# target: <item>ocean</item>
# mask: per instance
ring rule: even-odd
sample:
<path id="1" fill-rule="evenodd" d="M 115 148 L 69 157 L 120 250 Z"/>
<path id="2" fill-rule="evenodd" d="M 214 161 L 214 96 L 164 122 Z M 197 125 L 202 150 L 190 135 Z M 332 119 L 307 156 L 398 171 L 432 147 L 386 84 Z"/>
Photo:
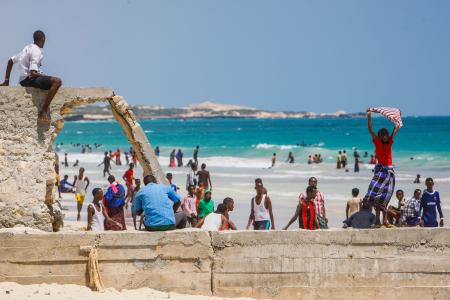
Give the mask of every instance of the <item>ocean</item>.
<path id="1" fill-rule="evenodd" d="M 235 209 L 231 216 L 238 228 L 245 228 L 248 218 L 251 200 L 254 195 L 254 178 L 262 178 L 273 202 L 277 228 L 285 225 L 295 210 L 299 194 L 306 188 L 309 176 L 316 176 L 319 181 L 319 188 L 326 198 L 327 215 L 331 227 L 341 227 L 345 214 L 346 201 L 350 198 L 352 188 L 359 188 L 363 197 L 373 174 L 367 158 L 363 158 L 359 173 L 353 173 L 353 149 L 357 148 L 361 156 L 366 152 L 373 153 L 373 146 L 367 128 L 367 119 L 208 119 L 182 120 L 144 120 L 141 124 L 153 146 L 159 145 L 161 151 L 160 162 L 164 171 L 173 173 L 174 181 L 180 188 L 179 193 L 184 196 L 187 168 L 168 168 L 170 150 L 181 148 L 185 154 L 185 163 L 191 157 L 195 146 L 200 145 L 199 161 L 206 164 L 211 173 L 213 185 L 213 199 L 217 203 L 226 197 L 232 197 L 235 201 Z M 430 176 L 435 179 L 436 188 L 440 193 L 445 216 L 450 213 L 450 117 L 405 117 L 404 126 L 398 133 L 393 146 L 393 153 L 396 176 L 396 188 L 404 190 L 407 197 L 411 196 L 416 188 L 424 189 L 424 178 Z M 68 152 L 69 167 L 60 169 L 62 175 L 68 174 L 72 179 L 80 167 L 84 167 L 93 187 L 106 188 L 108 183 L 102 175 L 102 167 L 97 166 L 102 160 L 102 152 L 121 148 L 122 152 L 129 150 L 129 144 L 120 126 L 113 121 L 82 122 L 67 122 L 55 142 L 58 146 L 61 160 L 64 152 Z M 349 160 L 349 173 L 335 167 L 337 151 L 347 149 Z M 77 144 L 103 144 L 91 154 L 81 154 L 81 149 L 72 145 Z M 321 153 L 325 163 L 307 165 L 307 155 Z M 385 126 L 392 130 L 392 124 L 382 118 L 374 118 L 374 130 Z M 113 164 L 111 172 L 120 180 L 127 167 Z M 289 152 L 293 152 L 297 163 L 289 165 L 286 161 Z M 274 151 L 278 158 L 276 168 L 269 168 Z M 422 180 L 420 184 L 413 184 L 416 174 L 421 174 Z M 80 160 L 79 167 L 72 167 L 74 160 Z M 139 166 L 135 174 L 143 174 Z M 390 202 L 396 204 L 395 196 Z M 72 215 L 73 224 L 78 224 Z"/>
<path id="2" fill-rule="evenodd" d="M 367 128 L 367 120 L 363 118 L 357 119 L 235 119 L 145 120 L 140 122 L 152 145 L 160 147 L 162 157 L 168 156 L 171 150 L 181 148 L 185 154 L 185 158 L 191 157 L 195 146 L 200 145 L 200 157 L 206 157 L 214 164 L 226 167 L 265 167 L 269 165 L 272 153 L 277 153 L 278 161 L 285 161 L 289 152 L 292 152 L 297 162 L 305 164 L 309 155 L 321 154 L 326 163 L 335 163 L 337 151 L 345 149 L 350 157 L 356 147 L 362 156 L 364 152 L 373 153 L 373 146 Z M 393 146 L 394 164 L 401 168 L 419 168 L 445 169 L 450 168 L 450 117 L 406 117 Z M 60 151 L 71 152 L 80 152 L 80 148 L 72 145 L 77 143 L 88 144 L 103 144 L 94 152 L 101 152 L 121 148 L 124 152 L 130 147 L 120 125 L 114 121 L 97 121 L 93 122 L 79 121 L 77 122 L 66 122 L 55 143 L 63 143 Z M 373 122 L 375 131 L 383 126 L 392 131 L 393 125 L 383 118 L 374 118 Z"/>

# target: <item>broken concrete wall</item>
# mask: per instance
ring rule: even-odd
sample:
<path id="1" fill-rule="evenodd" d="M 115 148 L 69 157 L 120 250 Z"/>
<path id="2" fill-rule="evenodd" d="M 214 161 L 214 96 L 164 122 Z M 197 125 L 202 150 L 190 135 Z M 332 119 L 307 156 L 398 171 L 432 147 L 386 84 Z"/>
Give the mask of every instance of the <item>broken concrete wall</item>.
<path id="1" fill-rule="evenodd" d="M 28 234 L 0 231 L 0 281 L 14 281 L 22 284 L 43 283 L 72 283 L 82 285 L 87 285 L 86 271 L 88 256 L 84 249 L 94 246 L 98 247 L 100 271 L 106 286 L 121 289 L 149 287 L 165 291 L 233 297 L 249 296 L 258 298 L 291 299 L 447 299 L 450 294 L 450 228 L 429 229 L 415 228 L 400 229 L 314 231 L 268 231 L 208 232 L 196 230 L 189 230 L 166 232 L 109 232 L 98 234 L 93 232 Z"/>
<path id="2" fill-rule="evenodd" d="M 47 95 L 46 91 L 31 88 L 13 87 L 0 87 L 0 227 L 13 227 L 20 224 L 48 231 L 56 230 L 61 223 L 62 216 L 58 209 L 53 205 L 53 190 L 56 176 L 54 171 L 55 155 L 52 151 L 52 143 L 64 125 L 63 116 L 69 113 L 74 106 L 93 103 L 100 101 L 109 101 L 114 115 L 123 128 L 131 144 L 137 152 L 138 159 L 144 170 L 145 174 L 154 174 L 160 182 L 164 181 L 164 175 L 144 132 L 138 123 L 133 113 L 122 97 L 114 95 L 112 90 L 105 88 L 63 88 L 58 91 L 50 107 L 51 119 L 51 125 L 37 125 L 37 114 Z"/>

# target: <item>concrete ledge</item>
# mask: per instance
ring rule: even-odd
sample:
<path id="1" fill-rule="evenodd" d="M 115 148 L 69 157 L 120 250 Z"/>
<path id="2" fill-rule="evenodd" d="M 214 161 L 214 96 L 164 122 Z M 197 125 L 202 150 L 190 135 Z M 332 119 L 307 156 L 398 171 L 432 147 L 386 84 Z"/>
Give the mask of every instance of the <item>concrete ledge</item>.
<path id="1" fill-rule="evenodd" d="M 450 292 L 450 228 L 425 229 L 409 228 L 404 229 L 304 231 L 274 231 L 262 232 L 248 231 L 226 232 L 210 232 L 191 230 L 153 233 L 141 232 L 108 232 L 100 234 L 89 232 L 59 233 L 25 233 L 0 232 L 0 281 L 13 281 L 23 284 L 46 283 L 69 283 L 87 285 L 86 269 L 87 254 L 83 249 L 94 246 L 99 248 L 99 264 L 106 286 L 119 289 L 149 287 L 161 290 L 195 294 L 283 299 L 320 299 L 324 298 L 341 299 L 355 298 L 378 299 L 382 297 L 404 299 L 448 299 Z"/>

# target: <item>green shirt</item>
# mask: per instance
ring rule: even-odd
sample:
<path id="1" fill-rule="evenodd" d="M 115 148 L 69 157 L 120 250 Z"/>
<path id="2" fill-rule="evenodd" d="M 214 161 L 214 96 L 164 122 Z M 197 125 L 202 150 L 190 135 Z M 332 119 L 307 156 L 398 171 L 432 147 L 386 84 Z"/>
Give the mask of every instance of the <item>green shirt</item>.
<path id="1" fill-rule="evenodd" d="M 211 200 L 207 202 L 203 199 L 199 202 L 198 208 L 198 212 L 199 212 L 198 216 L 199 218 L 203 218 L 214 211 L 214 203 L 212 199 Z"/>

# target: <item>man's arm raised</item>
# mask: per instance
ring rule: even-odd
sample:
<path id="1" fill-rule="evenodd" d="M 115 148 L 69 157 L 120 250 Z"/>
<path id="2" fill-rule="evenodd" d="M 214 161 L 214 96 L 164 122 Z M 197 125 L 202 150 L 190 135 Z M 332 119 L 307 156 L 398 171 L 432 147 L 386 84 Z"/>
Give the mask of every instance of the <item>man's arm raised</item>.
<path id="1" fill-rule="evenodd" d="M 9 82 L 10 76 L 12 69 L 14 63 L 12 59 L 9 59 L 8 61 L 4 80 L 2 84 L 0 84 L 0 86 L 9 86 Z"/>

